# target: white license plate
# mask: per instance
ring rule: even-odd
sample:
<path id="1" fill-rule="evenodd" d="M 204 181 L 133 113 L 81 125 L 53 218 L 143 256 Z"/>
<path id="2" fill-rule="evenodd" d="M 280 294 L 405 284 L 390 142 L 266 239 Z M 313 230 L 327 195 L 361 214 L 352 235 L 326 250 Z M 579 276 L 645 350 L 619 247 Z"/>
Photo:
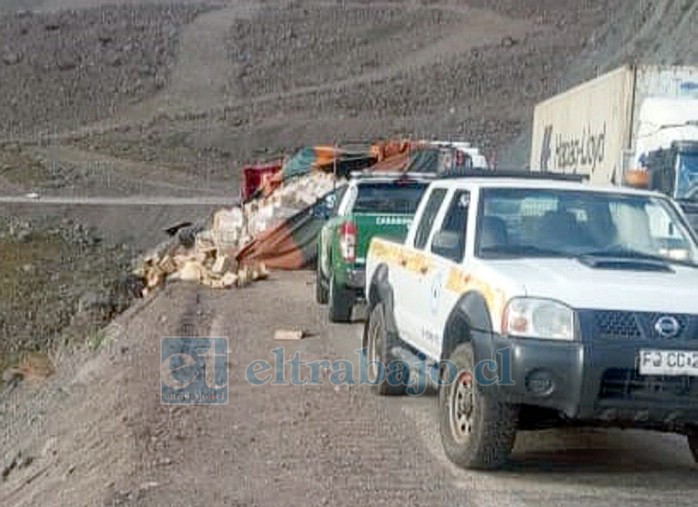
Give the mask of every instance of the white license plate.
<path id="1" fill-rule="evenodd" d="M 692 376 L 698 376 L 698 351 L 652 350 L 645 349 L 639 351 L 639 374 L 644 375 Z"/>

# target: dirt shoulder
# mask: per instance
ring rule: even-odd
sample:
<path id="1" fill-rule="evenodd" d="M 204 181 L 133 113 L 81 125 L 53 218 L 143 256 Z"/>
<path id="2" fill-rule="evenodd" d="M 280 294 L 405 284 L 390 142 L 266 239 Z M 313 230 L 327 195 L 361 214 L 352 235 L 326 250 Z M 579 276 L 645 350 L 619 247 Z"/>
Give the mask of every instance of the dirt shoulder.
<path id="1" fill-rule="evenodd" d="M 3 437 L 1 446 L 15 456 L 31 456 L 30 462 L 14 468 L 0 486 L 0 502 L 7 505 L 43 504 L 58 500 L 60 504 L 198 505 L 211 504 L 259 505 L 294 504 L 322 505 L 387 502 L 443 504 L 451 495 L 439 486 L 442 482 L 438 468 L 428 465 L 433 458 L 411 445 L 410 430 L 392 416 L 395 405 L 382 405 L 365 388 L 344 386 L 251 385 L 246 378 L 247 365 L 256 360 L 274 361 L 277 347 L 284 346 L 287 359 L 299 352 L 305 361 L 338 359 L 342 356 L 329 344 L 325 319 L 312 302 L 312 272 L 277 275 L 270 280 L 233 292 L 202 291 L 192 286 L 172 285 L 148 303 L 116 320 L 110 337 L 99 352 L 76 354 L 38 395 L 19 390 L 2 408 L 27 401 L 16 413 L 1 412 L 3 427 L 11 416 L 14 428 Z M 230 404 L 226 406 L 171 407 L 160 404 L 160 341 L 162 337 L 184 335 L 229 337 Z M 273 341 L 274 329 L 301 325 L 314 336 L 294 344 Z M 35 429 L 31 437 L 14 424 L 23 420 Z M 44 406 L 40 416 L 36 414 L 37 405 Z M 260 311 L 268 313 L 266 319 L 259 319 Z"/>

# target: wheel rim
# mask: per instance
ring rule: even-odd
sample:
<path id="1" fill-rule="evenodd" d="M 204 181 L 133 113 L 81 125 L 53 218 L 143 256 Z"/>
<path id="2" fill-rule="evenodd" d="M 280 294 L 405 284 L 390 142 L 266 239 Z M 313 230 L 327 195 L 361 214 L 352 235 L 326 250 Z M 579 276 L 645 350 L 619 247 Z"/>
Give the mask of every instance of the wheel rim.
<path id="1" fill-rule="evenodd" d="M 374 383 L 378 377 L 377 364 L 379 360 L 379 354 L 378 352 L 379 348 L 382 344 L 382 327 L 380 323 L 376 322 L 373 318 L 369 329 L 367 359 L 368 357 L 368 374 L 369 382 Z"/>
<path id="2" fill-rule="evenodd" d="M 473 375 L 468 371 L 462 371 L 458 376 L 451 391 L 451 397 L 449 405 L 450 418 L 452 435 L 456 441 L 460 443 L 468 439 L 472 432 L 473 428 L 473 392 L 474 388 Z"/>

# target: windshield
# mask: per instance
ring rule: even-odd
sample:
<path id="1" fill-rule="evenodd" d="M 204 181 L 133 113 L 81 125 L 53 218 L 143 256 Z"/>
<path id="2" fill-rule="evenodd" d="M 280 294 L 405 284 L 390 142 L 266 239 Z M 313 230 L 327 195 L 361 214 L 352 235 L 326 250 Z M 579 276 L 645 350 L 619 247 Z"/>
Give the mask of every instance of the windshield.
<path id="1" fill-rule="evenodd" d="M 698 152 L 694 153 L 685 153 L 680 155 L 678 162 L 678 179 L 676 193 L 676 199 L 688 199 L 698 201 Z"/>
<path id="2" fill-rule="evenodd" d="M 353 213 L 375 213 L 414 214 L 427 185 L 426 183 L 410 181 L 411 182 L 381 182 L 362 183 L 358 185 L 358 194 L 352 210 Z"/>
<path id="3" fill-rule="evenodd" d="M 667 199 L 648 196 L 579 191 L 521 189 L 487 189 L 482 191 L 482 213 L 476 241 L 476 255 L 480 257 L 513 257 L 550 256 L 556 257 L 605 256 L 654 259 L 694 264 L 698 262 L 697 246 L 672 205 Z"/>

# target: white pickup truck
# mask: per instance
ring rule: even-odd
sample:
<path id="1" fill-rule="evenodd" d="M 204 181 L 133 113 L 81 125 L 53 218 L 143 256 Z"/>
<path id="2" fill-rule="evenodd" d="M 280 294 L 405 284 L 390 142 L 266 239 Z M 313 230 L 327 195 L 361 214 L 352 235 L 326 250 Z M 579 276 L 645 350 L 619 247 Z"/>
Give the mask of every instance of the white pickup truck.
<path id="1" fill-rule="evenodd" d="M 650 429 L 685 434 L 694 457 L 698 460 L 698 240 L 675 202 L 657 193 L 612 187 L 595 187 L 548 175 L 514 178 L 492 173 L 433 181 L 422 198 L 404 244 L 375 236 L 367 253 L 366 288 L 368 314 L 363 337 L 371 381 L 380 394 L 408 393 L 416 378 L 430 378 L 439 391 L 440 433 L 447 457 L 463 468 L 495 469 L 508 461 L 518 429 L 539 429 L 560 425 L 607 426 Z"/>

